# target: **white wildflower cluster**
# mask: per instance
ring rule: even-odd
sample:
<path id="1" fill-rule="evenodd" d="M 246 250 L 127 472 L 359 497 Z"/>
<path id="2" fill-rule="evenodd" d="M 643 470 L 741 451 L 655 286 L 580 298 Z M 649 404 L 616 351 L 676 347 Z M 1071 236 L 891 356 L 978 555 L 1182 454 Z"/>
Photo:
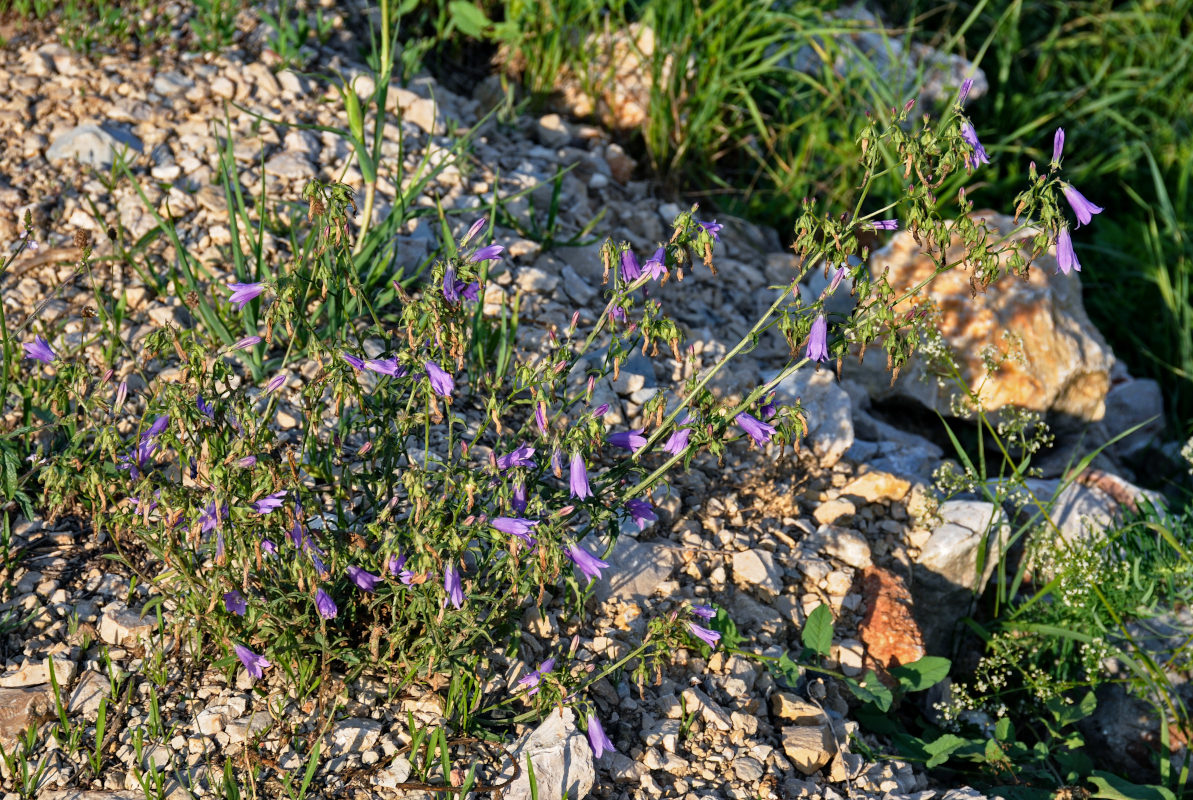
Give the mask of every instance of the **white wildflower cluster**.
<path id="1" fill-rule="evenodd" d="M 1082 667 L 1087 677 L 1091 679 L 1095 677 L 1109 672 L 1106 665 L 1110 658 L 1119 654 L 1119 650 L 1111 646 L 1102 636 L 1097 636 L 1092 641 L 1081 644 L 1079 651 Z"/>
<path id="2" fill-rule="evenodd" d="M 1180 455 L 1185 461 L 1189 463 L 1189 470 L 1190 474 L 1193 474 L 1193 437 L 1190 437 L 1180 450 Z"/>
<path id="3" fill-rule="evenodd" d="M 1024 408 L 1010 406 L 1000 409 L 997 430 L 999 436 L 1014 440 L 1018 447 L 1029 453 L 1036 453 L 1042 448 L 1051 445 L 1055 437 L 1039 412 Z"/>
<path id="4" fill-rule="evenodd" d="M 950 459 L 943 462 L 933 473 L 934 489 L 944 497 L 949 497 L 962 492 L 976 492 L 979 481 L 977 474 L 971 469 L 964 469 L 956 462 Z"/>

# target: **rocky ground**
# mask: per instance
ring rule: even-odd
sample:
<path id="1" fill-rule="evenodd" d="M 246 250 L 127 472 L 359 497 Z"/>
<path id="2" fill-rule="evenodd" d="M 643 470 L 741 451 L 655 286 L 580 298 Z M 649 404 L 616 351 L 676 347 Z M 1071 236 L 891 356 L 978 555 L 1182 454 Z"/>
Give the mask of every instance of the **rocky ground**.
<path id="1" fill-rule="evenodd" d="M 837 636 L 830 665 L 849 675 L 942 649 L 967 607 L 978 547 L 999 510 L 972 499 L 932 506 L 929 483 L 944 454 L 936 443 L 891 425 L 871 403 L 892 395 L 940 404 L 910 377 L 893 390 L 867 373 L 846 368 L 843 383 L 829 370 L 804 371 L 780 388 L 781 399 L 803 399 L 812 433 L 800 454 L 733 450 L 723 464 L 704 459 L 677 482 L 658 523 L 619 542 L 609 580 L 600 582 L 578 652 L 612 657 L 632 646 L 649 616 L 688 598 L 723 606 L 740 629 L 744 648 L 773 657 L 798 648 L 805 615 L 822 602 L 833 608 Z M 91 231 L 98 246 L 100 289 L 128 299 L 127 336 L 132 341 L 166 323 L 190 324 L 184 301 L 145 283 L 118 252 L 136 243 L 136 261 L 166 271 L 175 258 L 152 213 L 170 217 L 212 285 L 225 282 L 231 225 L 216 175 L 220 149 L 230 135 L 237 175 L 246 193 L 295 204 L 310 177 L 362 184 L 341 138 L 260 122 L 230 101 L 275 120 L 343 125 L 336 92 L 296 71 L 270 69 L 257 33 L 248 25 L 239 47 L 219 55 L 136 60 L 122 54 L 85 59 L 49 39 L 11 34 L 0 63 L 0 242 L 15 241 L 18 217 L 32 210 L 39 250 L 26 253 L 0 280 L 9 320 L 22 320 L 43 302 L 40 319 L 60 322 L 67 347 L 85 342 L 93 287 L 75 270 L 74 232 Z M 99 779 L 46 741 L 49 763 L 38 797 L 99 799 L 142 795 L 138 776 L 160 774 L 169 798 L 210 796 L 224 762 L 238 775 L 260 766 L 274 781 L 305 768 L 302 745 L 324 736 L 326 757 L 315 780 L 318 797 L 387 797 L 409 778 L 407 712 L 433 722 L 443 706 L 432 693 L 395 695 L 367 678 L 345 688 L 345 715 L 324 732 L 314 705 L 297 698 L 253 694 L 243 669 L 231 682 L 192 656 L 146 608 L 154 590 L 106 559 L 113 543 L 86 519 L 16 521 L 10 545 L 22 557 L 1 576 L 0 745 L 10 749 L 24 728 L 56 717 L 48 668 L 53 667 L 67 716 L 93 727 L 105 697 L 107 737 Z M 792 688 L 746 657 L 682 653 L 657 685 L 601 680 L 594 693 L 617 752 L 596 761 L 568 713 L 511 745 L 512 753 L 543 752 L 544 767 L 569 755 L 563 782 L 601 797 L 764 798 L 826 797 L 970 798 L 973 790 L 934 786 L 910 763 L 867 759 L 850 740 L 861 736 L 848 698 L 836 683 L 807 676 Z M 568 319 L 577 307 L 590 323 L 602 272 L 596 244 L 572 243 L 546 250 L 527 233 L 550 199 L 552 177 L 565 167 L 556 240 L 566 241 L 603 212 L 593 234 L 628 240 L 645 253 L 663 238 L 679 207 L 664 200 L 605 131 L 552 114 L 503 120 L 484 117 L 499 97 L 492 79 L 461 97 L 426 76 L 389 93 L 397 120 L 386 127 L 386 156 L 413 171 L 425 154 L 452 159 L 453 132 L 472 131 L 473 141 L 413 202 L 463 211 L 455 220 L 462 227 L 496 194 L 518 226 L 498 230 L 509 256 L 485 300 L 522 291 L 527 330 Z M 1029 313 L 1052 320 L 1051 362 L 1031 361 L 1008 385 L 1005 402 L 1029 399 L 1089 420 L 1152 400 L 1147 382 L 1129 380 L 1067 289 L 1046 270 L 1017 297 Z M 707 363 L 734 344 L 769 300 L 765 286 L 790 281 L 794 262 L 772 232 L 724 219 L 716 280 L 702 270 L 659 291 Z M 599 387 L 596 402 L 610 402 L 609 423 L 632 422 L 656 386 L 676 378 L 630 360 L 618 381 Z M 1134 487 L 1102 471 L 1069 489 L 1069 531 L 1079 535 L 1083 517 L 1112 514 Z M 767 341 L 718 379 L 717 390 L 730 394 L 755 386 L 781 366 L 782 342 Z M 437 246 L 430 222 L 414 219 L 395 239 L 394 265 L 415 269 Z M 505 678 L 511 686 L 537 659 L 535 631 L 556 628 L 561 602 L 528 623 L 527 650 Z M 348 49 L 333 42 L 314 58 L 322 70 L 364 75 Z M 151 211 L 126 178 L 106 179 L 115 149 L 128 148 Z M 374 218 L 379 222 L 405 190 L 400 179 L 382 179 Z M 957 319 L 957 342 L 977 353 L 986 320 Z M 915 266 L 916 256 L 898 236 L 876 259 Z M 265 249 L 285 259 L 286 242 L 269 238 Z M 526 798 L 524 775 L 504 796 Z M 911 605 L 946 610 L 916 620 Z"/>

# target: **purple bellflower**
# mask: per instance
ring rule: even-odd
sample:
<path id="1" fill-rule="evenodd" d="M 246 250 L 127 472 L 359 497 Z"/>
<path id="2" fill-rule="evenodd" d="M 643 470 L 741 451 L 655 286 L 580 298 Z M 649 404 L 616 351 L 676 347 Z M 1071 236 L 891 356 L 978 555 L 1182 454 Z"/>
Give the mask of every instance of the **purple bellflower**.
<path id="1" fill-rule="evenodd" d="M 707 605 L 699 605 L 691 607 L 691 613 L 696 616 L 705 620 L 710 620 L 714 618 L 716 614 L 716 610 L 712 607 Z"/>
<path id="2" fill-rule="evenodd" d="M 700 626 L 692 622 L 687 623 L 689 629 L 692 634 L 706 643 L 710 647 L 715 649 L 721 637 L 721 633 Z"/>
<path id="3" fill-rule="evenodd" d="M 34 359 L 48 364 L 54 361 L 57 357 L 47 341 L 37 334 L 32 342 L 21 343 L 25 353 L 24 359 Z"/>
<path id="4" fill-rule="evenodd" d="M 231 350 L 244 350 L 254 346 L 262 341 L 262 337 L 255 335 L 251 335 L 243 338 L 231 346 Z"/>
<path id="5" fill-rule="evenodd" d="M 628 249 L 621 254 L 621 278 L 628 283 L 633 281 L 641 276 L 642 270 L 636 256 L 632 250 Z"/>
<path id="6" fill-rule="evenodd" d="M 511 507 L 515 513 L 525 513 L 527 506 L 527 490 L 524 482 L 520 480 L 514 483 L 511 498 Z"/>
<path id="7" fill-rule="evenodd" d="M 432 389 L 434 393 L 441 397 L 449 397 L 452 393 L 454 389 L 454 380 L 452 375 L 443 370 L 438 364 L 432 361 L 427 361 L 425 364 L 426 374 L 431 384 Z"/>
<path id="8" fill-rule="evenodd" d="M 354 565 L 347 567 L 346 571 L 350 580 L 361 590 L 367 592 L 373 592 L 380 577 L 372 574 L 361 568 Z"/>
<path id="9" fill-rule="evenodd" d="M 275 376 L 267 385 L 263 393 L 265 395 L 269 395 L 281 387 L 285 383 L 287 376 L 284 372 Z"/>
<path id="10" fill-rule="evenodd" d="M 1104 209 L 1092 203 L 1070 184 L 1062 183 L 1062 192 L 1078 219 L 1079 225 L 1090 223 L 1093 215 L 1101 213 Z"/>
<path id="11" fill-rule="evenodd" d="M 352 366 L 355 370 L 360 371 L 364 369 L 364 360 L 347 352 L 342 351 L 341 356 L 345 362 Z"/>
<path id="12" fill-rule="evenodd" d="M 657 280 L 668 273 L 665 263 L 665 248 L 660 245 L 650 259 L 643 264 L 642 269 L 644 273 L 649 273 L 653 281 Z"/>
<path id="13" fill-rule="evenodd" d="M 867 223 L 863 226 L 864 229 L 877 230 L 894 231 L 898 229 L 898 219 L 890 219 L 888 220 L 878 220 Z"/>
<path id="14" fill-rule="evenodd" d="M 261 543 L 261 550 L 268 555 L 272 556 L 277 554 L 277 548 L 275 543 L 269 539 L 263 539 Z"/>
<path id="15" fill-rule="evenodd" d="M 714 239 L 714 241 L 719 242 L 719 233 L 724 227 L 724 225 L 719 223 L 718 224 L 715 219 L 711 222 L 706 222 L 696 221 L 697 226 L 698 225 Z"/>
<path id="16" fill-rule="evenodd" d="M 1059 168 L 1065 141 L 1065 133 L 1063 128 L 1058 128 L 1054 135 L 1053 150 L 1051 164 L 1052 168 Z"/>
<path id="17" fill-rule="evenodd" d="M 495 517 L 491 522 L 492 527 L 502 532 L 519 537 L 525 541 L 528 546 L 534 546 L 536 539 L 531 535 L 534 528 L 540 521 L 520 518 L 502 517 Z"/>
<path id="18" fill-rule="evenodd" d="M 1081 266 L 1074 251 L 1068 227 L 1064 225 L 1061 229 L 1056 241 L 1056 255 L 1059 272 L 1069 275 L 1071 271 L 1081 272 Z"/>
<path id="19" fill-rule="evenodd" d="M 963 81 L 960 89 L 958 99 L 958 103 L 962 105 L 966 102 L 966 100 L 974 82 L 972 78 L 968 78 Z"/>
<path id="20" fill-rule="evenodd" d="M 287 490 L 283 490 L 272 494 L 267 495 L 259 500 L 251 503 L 252 508 L 260 515 L 265 515 L 279 508 L 283 505 L 283 501 L 287 494 Z"/>
<path id="21" fill-rule="evenodd" d="M 582 455 L 576 451 L 570 459 L 570 472 L 569 476 L 570 496 L 581 499 L 593 496 L 589 486 L 586 467 Z"/>
<path id="22" fill-rule="evenodd" d="M 767 443 L 776 431 L 774 427 L 759 420 L 747 413 L 741 412 L 735 417 L 735 421 L 738 426 L 751 437 L 756 445 L 761 446 Z"/>
<path id="23" fill-rule="evenodd" d="M 234 590 L 224 594 L 223 597 L 225 608 L 228 612 L 242 616 L 246 613 L 247 607 L 247 602 L 239 590 Z"/>
<path id="24" fill-rule="evenodd" d="M 572 561 L 576 568 L 588 578 L 589 584 L 593 580 L 601 577 L 601 570 L 610 566 L 607 562 L 594 556 L 578 545 L 569 545 L 564 554 Z"/>
<path id="25" fill-rule="evenodd" d="M 450 601 L 454 608 L 458 609 L 462 607 L 465 598 L 463 592 L 461 578 L 458 570 L 454 566 L 450 566 L 445 570 L 444 577 L 444 588 L 448 596 L 445 602 Z"/>
<path id="26" fill-rule="evenodd" d="M 394 555 L 389 561 L 388 567 L 391 575 L 398 577 L 401 583 L 408 586 L 412 584 L 415 574 L 410 570 L 405 568 L 407 561 L 407 557 L 403 555 Z"/>
<path id="27" fill-rule="evenodd" d="M 265 657 L 255 653 L 247 647 L 240 645 L 234 645 L 233 649 L 236 655 L 243 665 L 251 678 L 255 679 L 259 679 L 263 677 L 263 670 L 271 666 L 271 664 Z"/>
<path id="28" fill-rule="evenodd" d="M 657 516 L 653 510 L 652 506 L 648 501 L 635 498 L 627 501 L 625 505 L 638 528 L 643 531 L 648 523 L 657 520 Z"/>
<path id="29" fill-rule="evenodd" d="M 966 154 L 964 157 L 966 167 L 971 170 L 980 164 L 989 164 L 990 162 L 987 154 L 983 146 L 978 138 L 975 130 L 969 122 L 963 122 L 961 129 L 962 138 L 973 150 L 973 154 Z"/>
<path id="30" fill-rule="evenodd" d="M 487 218 L 481 217 L 472 224 L 461 241 L 461 246 L 465 246 L 473 238 L 480 233 L 486 226 L 487 222 Z"/>
<path id="31" fill-rule="evenodd" d="M 492 244 L 478 250 L 471 256 L 469 260 L 474 263 L 500 259 L 504 249 L 502 245 Z"/>
<path id="32" fill-rule="evenodd" d="M 536 402 L 535 415 L 535 420 L 540 433 L 544 435 L 548 434 L 548 424 L 546 403 L 540 400 Z"/>
<path id="33" fill-rule="evenodd" d="M 813 324 L 811 328 L 806 350 L 806 358 L 816 362 L 822 362 L 828 360 L 827 341 L 827 321 L 824 314 L 819 314 Z"/>
<path id="34" fill-rule="evenodd" d="M 611 741 L 605 733 L 601 724 L 597 717 L 591 713 L 587 715 L 587 736 L 595 757 L 600 758 L 606 751 L 613 752 L 617 752 Z"/>
<path id="35" fill-rule="evenodd" d="M 338 613 L 338 609 L 333 599 L 321 588 L 316 590 L 315 603 L 317 611 L 323 619 L 332 619 L 336 617 Z"/>
<path id="36" fill-rule="evenodd" d="M 214 405 L 204 400 L 201 396 L 197 396 L 196 402 L 196 406 L 199 412 L 210 420 L 214 421 Z"/>
<path id="37" fill-rule="evenodd" d="M 141 436 L 142 441 L 153 439 L 165 431 L 169 424 L 170 420 L 169 415 L 158 415 L 150 426 Z"/>
<path id="38" fill-rule="evenodd" d="M 533 467 L 534 463 L 531 457 L 535 454 L 535 449 L 527 445 L 523 444 L 511 452 L 496 459 L 496 463 L 499 470 L 504 472 L 512 467 Z"/>
<path id="39" fill-rule="evenodd" d="M 233 291 L 229 298 L 229 302 L 237 306 L 238 310 L 242 310 L 245 305 L 263 292 L 264 288 L 263 283 L 238 283 L 234 282 L 228 284 L 228 288 Z"/>
<path id="40" fill-rule="evenodd" d="M 386 375 L 397 378 L 403 377 L 407 374 L 405 368 L 400 366 L 397 357 L 386 359 L 368 359 L 363 361 L 364 368 L 373 372 Z"/>
<path id="41" fill-rule="evenodd" d="M 646 445 L 647 439 L 642 434 L 644 429 L 632 429 L 628 431 L 613 433 L 606 437 L 606 441 L 612 445 L 635 453 Z"/>
<path id="42" fill-rule="evenodd" d="M 538 668 L 525 676 L 518 680 L 517 685 L 531 687 L 526 696 L 528 697 L 533 696 L 538 693 L 540 689 L 539 685 L 544 675 L 552 671 L 555 664 L 555 658 L 548 658 L 539 664 Z"/>
<path id="43" fill-rule="evenodd" d="M 237 460 L 236 464 L 242 468 L 250 468 L 256 465 L 257 461 L 257 456 L 249 455 Z"/>

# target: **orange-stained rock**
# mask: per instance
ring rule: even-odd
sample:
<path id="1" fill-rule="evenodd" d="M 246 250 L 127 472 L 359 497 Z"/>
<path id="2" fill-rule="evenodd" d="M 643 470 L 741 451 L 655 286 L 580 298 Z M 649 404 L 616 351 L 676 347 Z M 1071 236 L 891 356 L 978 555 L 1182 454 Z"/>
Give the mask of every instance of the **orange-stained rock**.
<path id="1" fill-rule="evenodd" d="M 901 501 L 911 489 L 911 483 L 905 479 L 880 470 L 872 470 L 859 476 L 840 489 L 840 496 L 855 496 L 863 498 L 867 503 L 875 503 L 883 501 Z"/>
<path id="2" fill-rule="evenodd" d="M 987 411 L 1012 405 L 1039 411 L 1060 412 L 1087 421 L 1102 419 L 1115 356 L 1084 310 L 1079 276 L 1058 274 L 1055 256 L 1048 252 L 1032 261 L 1027 281 L 1008 273 L 980 293 L 972 297 L 971 271 L 960 265 L 935 279 L 918 301 L 910 299 L 896 308 L 902 313 L 910 309 L 913 302 L 933 301 L 940 310 L 940 330 L 957 357 L 964 382 L 980 396 Z M 939 387 L 935 379 L 922 380 L 922 360 L 914 357 L 892 386 L 882 357 L 868 357 L 860 367 L 853 361 L 852 378 L 862 380 L 875 398 L 898 396 L 911 398 L 948 415 L 953 387 Z M 936 266 L 908 232 L 902 230 L 869 259 L 873 275 L 889 267 L 888 280 L 898 295 L 930 276 Z M 1010 217 L 986 211 L 974 216 L 986 220 L 992 243 L 1015 228 Z M 1022 360 L 1007 360 L 988 378 L 982 352 L 988 349 L 1015 353 L 1021 345 Z M 1032 230 L 1015 234 L 1025 257 L 1030 257 Z M 949 262 L 962 258 L 963 248 L 955 237 L 946 255 Z M 1005 340 L 1004 333 L 1013 334 L 1019 342 Z"/>
<path id="3" fill-rule="evenodd" d="M 902 578 L 894 572 L 877 566 L 869 566 L 863 572 L 863 602 L 866 610 L 858 629 L 858 637 L 866 647 L 866 668 L 875 670 L 885 683 L 891 681 L 886 669 L 914 662 L 926 655 L 922 633 L 912 614 L 912 597 Z"/>

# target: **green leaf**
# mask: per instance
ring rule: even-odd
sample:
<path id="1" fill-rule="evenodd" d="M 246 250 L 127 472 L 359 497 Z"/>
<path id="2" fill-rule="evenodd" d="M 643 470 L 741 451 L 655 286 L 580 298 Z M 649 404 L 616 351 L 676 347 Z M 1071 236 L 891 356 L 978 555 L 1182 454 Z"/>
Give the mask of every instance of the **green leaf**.
<path id="1" fill-rule="evenodd" d="M 996 739 L 1002 742 L 1010 741 L 1014 739 L 1014 728 L 1009 718 L 1003 717 L 998 722 L 995 727 L 995 735 Z"/>
<path id="2" fill-rule="evenodd" d="M 772 663 L 771 671 L 779 675 L 788 688 L 794 688 L 797 684 L 801 676 L 803 671 L 800 665 L 790 658 L 789 654 L 784 653 L 779 659 L 777 663 Z"/>
<path id="3" fill-rule="evenodd" d="M 802 641 L 805 646 L 822 656 L 826 657 L 830 654 L 833 634 L 833 622 L 831 610 L 827 605 L 821 604 L 810 613 L 801 634 Z"/>
<path id="4" fill-rule="evenodd" d="M 1091 715 L 1097 707 L 1097 701 L 1094 693 L 1090 690 L 1078 704 L 1067 704 L 1063 697 L 1056 697 L 1048 700 L 1046 705 L 1061 729 Z"/>
<path id="5" fill-rule="evenodd" d="M 873 704 L 881 711 L 885 712 L 889 710 L 893 702 L 893 696 L 889 689 L 879 681 L 873 670 L 867 672 L 865 677 L 861 682 L 847 677 L 846 682 L 854 696 L 863 702 Z"/>
<path id="6" fill-rule="evenodd" d="M 1006 761 L 1006 755 L 996 739 L 990 739 L 986 741 L 984 755 L 985 759 L 988 764 L 1000 764 Z"/>
<path id="7" fill-rule="evenodd" d="M 939 766 L 947 762 L 950 755 L 961 747 L 970 744 L 967 740 L 953 734 L 944 734 L 939 738 L 927 744 L 924 749 L 930 757 L 925 765 L 928 769 Z"/>
<path id="8" fill-rule="evenodd" d="M 898 679 L 902 688 L 908 692 L 924 690 L 935 685 L 948 676 L 951 665 L 949 659 L 933 656 L 926 656 L 915 662 L 892 668 L 890 673 Z"/>
<path id="9" fill-rule="evenodd" d="M 1175 795 L 1168 788 L 1152 785 L 1140 785 L 1131 783 L 1111 773 L 1100 771 L 1096 771 L 1087 779 L 1097 787 L 1091 797 L 1098 798 L 1106 798 L 1110 800 L 1175 800 Z"/>
<path id="10" fill-rule="evenodd" d="M 452 20 L 461 33 L 471 38 L 478 39 L 483 37 L 485 29 L 490 25 L 490 21 L 481 9 L 466 0 L 452 0 L 448 5 L 448 10 Z"/>

